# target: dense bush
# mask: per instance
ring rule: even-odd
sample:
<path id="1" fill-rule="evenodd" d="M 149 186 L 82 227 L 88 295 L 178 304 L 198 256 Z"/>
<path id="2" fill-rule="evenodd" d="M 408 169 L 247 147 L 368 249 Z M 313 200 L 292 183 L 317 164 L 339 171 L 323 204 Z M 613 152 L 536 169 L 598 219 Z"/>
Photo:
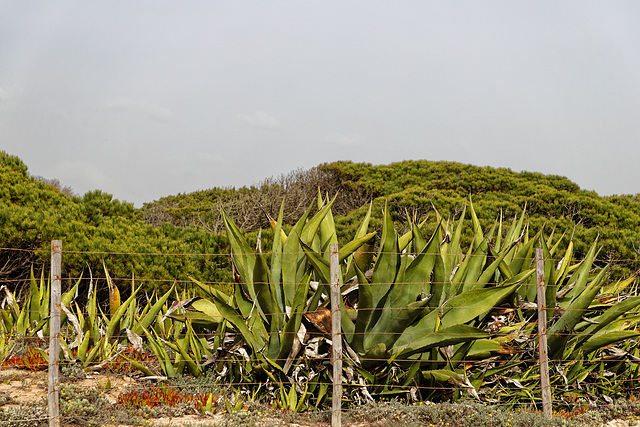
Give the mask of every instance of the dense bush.
<path id="1" fill-rule="evenodd" d="M 140 219 L 132 204 L 118 201 L 111 195 L 98 190 L 88 192 L 82 197 L 70 197 L 68 193 L 42 179 L 35 179 L 31 177 L 25 164 L 16 157 L 0 151 L 0 180 L 3 184 L 0 188 L 0 247 L 6 249 L 0 249 L 0 280 L 27 278 L 32 264 L 48 262 L 51 240 L 63 239 L 65 277 L 78 277 L 90 268 L 95 272 L 102 271 L 102 259 L 107 258 L 110 271 L 114 277 L 130 278 L 134 271 L 136 279 L 153 279 L 152 287 L 166 288 L 176 279 L 185 279 L 189 275 L 208 281 L 228 281 L 228 256 L 201 255 L 227 253 L 226 238 L 195 227 L 179 228 L 166 224 L 159 227 L 153 227 Z M 169 254 L 184 254 L 175 257 Z M 14 249 L 27 249 L 20 252 Z"/>

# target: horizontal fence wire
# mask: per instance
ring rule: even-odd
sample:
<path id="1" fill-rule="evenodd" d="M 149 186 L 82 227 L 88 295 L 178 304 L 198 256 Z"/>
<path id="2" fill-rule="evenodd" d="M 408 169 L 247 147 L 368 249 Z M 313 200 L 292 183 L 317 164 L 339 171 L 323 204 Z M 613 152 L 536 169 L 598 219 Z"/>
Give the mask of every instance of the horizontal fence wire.
<path id="1" fill-rule="evenodd" d="M 217 257 L 226 257 L 230 256 L 230 252 L 175 252 L 171 253 L 163 252 L 136 252 L 114 251 L 100 251 L 70 250 L 62 249 L 61 254 L 90 255 L 125 256 L 179 257 L 190 257 L 194 256 Z M 480 257 L 493 258 L 492 253 L 483 254 L 479 254 L 463 252 L 455 252 L 443 254 L 442 252 L 429 252 L 427 251 L 422 254 L 434 256 L 439 255 L 450 257 L 460 257 L 464 258 L 471 257 Z M 630 258 L 605 258 L 595 257 L 593 260 L 600 263 L 619 262 L 632 262 L 640 260 L 640 252 L 638 257 Z M 399 252 L 379 251 L 363 251 L 362 254 L 375 255 L 400 255 L 415 256 L 420 253 L 403 251 Z M 34 249 L 27 249 L 4 247 L 0 247 L 0 251 L 10 251 L 35 253 L 42 252 L 48 252 L 48 248 Z M 564 254 L 561 250 L 559 255 L 546 258 L 544 259 L 557 262 L 563 259 Z M 257 252 L 233 252 L 237 256 L 255 256 Z M 532 260 L 532 256 L 526 257 L 518 257 L 514 252 L 514 256 L 509 258 L 512 260 Z M 263 256 L 271 257 L 273 253 L 262 249 L 260 252 Z M 277 253 L 283 255 L 296 254 L 299 252 L 289 252 L 283 251 Z M 317 252 L 322 255 L 328 255 L 329 251 Z"/>

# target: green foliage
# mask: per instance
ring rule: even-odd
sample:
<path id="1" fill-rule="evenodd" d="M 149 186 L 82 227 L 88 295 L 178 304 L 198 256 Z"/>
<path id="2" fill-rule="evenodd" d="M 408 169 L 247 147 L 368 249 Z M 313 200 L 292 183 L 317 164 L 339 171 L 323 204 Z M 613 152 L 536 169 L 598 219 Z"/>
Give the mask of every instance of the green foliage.
<path id="1" fill-rule="evenodd" d="M 598 385 L 586 377 L 605 368 L 597 363 L 596 355 L 613 345 L 620 354 L 636 350 L 633 346 L 622 349 L 636 338 L 640 297 L 628 297 L 635 278 L 606 285 L 608 269 L 595 267 L 596 243 L 592 244 L 584 260 L 577 262 L 572 241 L 562 252 L 562 239 L 546 235 L 541 231 L 530 237 L 524 214 L 506 226 L 500 218 L 485 232 L 472 205 L 468 204 L 456 221 L 448 222 L 435 211 L 435 231 L 428 237 L 410 217 L 407 233 L 398 232 L 387 205 L 384 209 L 379 248 L 372 259 L 356 258 L 359 249 L 374 237 L 367 233 L 372 211 L 368 210 L 353 239 L 341 247 L 339 281 L 350 308 L 343 307 L 341 323 L 345 350 L 343 357 L 348 379 L 345 388 L 352 401 L 360 403 L 389 396 L 407 396 L 412 388 L 423 400 L 459 399 L 465 390 L 480 400 L 479 393 L 513 403 L 526 399 L 539 404 L 539 377 L 532 337 L 536 336 L 534 318 L 536 297 L 533 261 L 534 248 L 543 247 L 547 285 L 546 303 L 549 308 L 549 352 L 562 375 L 552 377 L 556 385 L 563 377 L 568 386 L 555 391 L 557 400 L 576 392 L 575 383 L 591 397 L 599 395 Z M 279 389 L 272 398 L 282 407 L 297 411 L 327 404 L 322 384 L 328 384 L 323 351 L 310 350 L 314 330 L 327 332 L 320 319 L 328 314 L 329 244 L 337 242 L 330 202 L 319 198 L 317 214 L 309 216 L 310 208 L 289 233 L 282 233 L 282 210 L 276 222 L 271 252 L 264 253 L 259 243 L 255 253 L 239 228 L 225 215 L 236 280 L 233 294 L 210 291 L 211 307 L 192 305 L 181 321 L 209 318 L 206 333 L 216 333 L 214 348 L 229 339 L 237 350 L 218 361 L 217 370 L 225 373 L 231 383 L 247 383 L 248 392 L 260 393 L 253 385 L 271 381 Z M 630 389 L 621 383 L 607 388 L 606 395 L 620 396 Z M 606 366 L 613 375 L 630 375 L 624 368 Z M 474 231 L 468 246 L 461 243 L 466 228 Z M 163 368 L 168 376 L 174 375 L 175 364 Z M 503 381 L 517 386 L 511 391 L 501 386 Z M 169 359 L 158 348 L 158 359 Z M 491 370 L 482 360 L 492 359 Z M 499 320 L 501 311 L 512 314 Z M 305 357 L 297 354 L 306 346 Z M 315 373 L 316 382 L 307 380 Z"/>
<path id="2" fill-rule="evenodd" d="M 344 245 L 355 233 L 367 211 L 367 202 L 373 200 L 371 229 L 382 228 L 383 220 L 380 213 L 387 199 L 393 221 L 404 220 L 407 211 L 419 219 L 434 215 L 433 205 L 437 206 L 445 219 L 458 217 L 466 200 L 471 193 L 483 228 L 488 229 L 499 215 L 507 219 L 519 214 L 525 205 L 531 227 L 557 231 L 566 245 L 572 236 L 577 257 L 584 256 L 597 236 L 601 247 L 596 265 L 610 263 L 613 277 L 625 277 L 640 269 L 640 239 L 635 231 L 640 228 L 640 201 L 637 196 L 600 197 L 595 193 L 583 190 L 564 177 L 527 172 L 517 173 L 505 168 L 480 167 L 449 162 L 410 161 L 374 166 L 366 163 L 336 162 L 266 180 L 253 187 L 211 189 L 188 194 L 165 197 L 138 210 L 97 189 L 77 198 L 45 180 L 31 177 L 26 166 L 19 158 L 0 151 L 0 247 L 34 250 L 38 253 L 0 250 L 0 257 L 4 262 L 0 278 L 25 278 L 34 262 L 47 262 L 49 255 L 49 241 L 62 237 L 65 254 L 65 274 L 77 277 L 89 267 L 98 272 L 106 252 L 120 253 L 107 261 L 114 278 L 130 277 L 133 270 L 138 280 L 152 279 L 148 286 L 167 289 L 171 281 L 191 276 L 201 281 L 223 283 L 231 280 L 228 258 L 223 256 L 194 254 L 221 254 L 229 252 L 220 206 L 244 230 L 253 231 L 270 226 L 266 214 L 276 217 L 284 200 L 283 230 L 288 231 L 310 204 L 319 187 L 323 194 L 338 194 L 332 208 L 338 241 Z M 426 236 L 434 232 L 436 226 L 431 220 L 422 231 Z M 465 231 L 461 237 L 462 243 L 469 244 L 473 234 Z M 272 237 L 269 230 L 262 235 L 264 243 L 269 244 Z M 258 235 L 247 236 L 254 241 Z"/>
<path id="3" fill-rule="evenodd" d="M 229 279 L 228 262 L 225 256 L 201 255 L 226 253 L 226 238 L 195 227 L 179 228 L 166 224 L 159 227 L 152 227 L 140 219 L 132 204 L 114 199 L 112 195 L 97 190 L 86 193 L 83 197 L 70 197 L 55 188 L 28 175 L 26 166 L 16 158 L 0 151 L 0 180 L 3 184 L 0 188 L 0 247 L 36 250 L 35 255 L 29 252 L 0 251 L 0 257 L 9 262 L 3 262 L 4 268 L 0 269 L 0 279 L 22 279 L 27 276 L 32 263 L 48 263 L 51 239 L 63 239 L 65 277 L 80 277 L 83 272 L 87 275 L 87 265 L 95 272 L 101 271 L 102 261 L 110 253 L 119 253 L 110 257 L 107 262 L 114 278 L 130 277 L 133 270 L 137 279 L 153 279 L 150 288 L 159 287 L 166 290 L 175 279 L 180 278 L 184 280 L 188 274 L 203 281 L 224 282 Z"/>
<path id="4" fill-rule="evenodd" d="M 343 186 L 350 188 L 357 187 L 370 193 L 373 198 L 388 197 L 394 220 L 404 217 L 406 211 L 415 212 L 420 218 L 432 213 L 435 204 L 445 217 L 455 217 L 461 211 L 466 199 L 471 195 L 483 228 L 490 228 L 498 214 L 508 218 L 518 214 L 525 205 L 531 227 L 538 229 L 544 224 L 545 229 L 564 233 L 564 244 L 573 237 L 577 257 L 583 257 L 597 236 L 602 249 L 597 264 L 611 263 L 614 276 L 619 277 L 627 276 L 640 269 L 640 239 L 635 231 L 640 228 L 640 199 L 638 195 L 599 197 L 596 193 L 582 190 L 574 183 L 563 177 L 529 172 L 517 173 L 505 168 L 478 167 L 451 162 L 406 161 L 387 165 L 375 166 L 363 163 L 339 162 L 322 165 L 322 169 L 328 169 L 341 176 Z M 363 208 L 336 220 L 340 238 L 353 232 L 357 219 L 363 216 Z M 472 236 L 468 234 L 462 238 L 467 243 Z M 379 219 L 374 219 L 374 224 L 380 224 Z M 374 214 L 379 213 L 381 209 L 374 209 Z"/>

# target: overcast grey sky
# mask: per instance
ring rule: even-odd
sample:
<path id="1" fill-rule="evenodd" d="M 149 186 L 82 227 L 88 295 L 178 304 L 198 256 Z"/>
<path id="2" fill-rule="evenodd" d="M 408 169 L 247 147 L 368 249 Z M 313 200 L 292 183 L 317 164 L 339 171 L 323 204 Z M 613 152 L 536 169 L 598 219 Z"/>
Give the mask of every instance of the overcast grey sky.
<path id="1" fill-rule="evenodd" d="M 0 1 L 0 149 L 23 158 L 32 174 L 57 179 L 80 194 L 97 188 L 140 206 L 163 196 L 217 187 L 251 185 L 265 178 L 339 159 L 382 164 L 411 159 L 445 160 L 562 175 L 601 195 L 640 193 L 640 3 L 636 1 L 278 1 Z"/>

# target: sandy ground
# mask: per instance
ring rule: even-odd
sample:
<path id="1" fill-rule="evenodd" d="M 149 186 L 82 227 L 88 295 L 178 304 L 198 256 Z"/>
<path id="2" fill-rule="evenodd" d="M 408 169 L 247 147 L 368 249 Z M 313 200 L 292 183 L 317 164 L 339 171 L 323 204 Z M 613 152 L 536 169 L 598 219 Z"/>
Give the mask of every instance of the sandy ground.
<path id="1" fill-rule="evenodd" d="M 6 409 L 31 404 L 35 402 L 46 402 L 48 390 L 48 371 L 34 371 L 15 369 L 1 369 L 0 374 L 0 408 Z M 119 395 L 131 389 L 140 387 L 132 377 L 97 374 L 88 374 L 86 379 L 72 382 L 76 386 L 88 389 L 93 388 L 104 390 L 103 395 L 110 403 L 115 404 Z M 160 418 L 151 420 L 151 425 L 160 426 L 181 426 L 186 424 L 195 426 L 200 425 L 214 425 L 222 419 L 220 415 L 206 417 L 191 415 L 177 418 Z M 111 387 L 105 391 L 106 382 L 110 382 Z"/>
<path id="2" fill-rule="evenodd" d="M 1 369 L 0 374 L 0 408 L 4 409 L 40 402 L 46 404 L 48 384 L 48 371 L 33 371 L 17 369 Z M 94 388 L 101 390 L 102 394 L 110 403 L 115 404 L 119 395 L 133 389 L 140 389 L 140 384 L 133 378 L 126 376 L 117 376 L 113 374 L 90 374 L 84 379 L 71 382 L 76 386 L 86 389 Z M 186 415 L 181 417 L 169 418 L 158 418 L 146 420 L 150 426 L 215 426 L 223 423 L 224 419 L 222 415 L 203 416 L 199 415 Z M 312 422 L 304 422 L 300 424 L 292 423 L 288 426 L 315 427 L 322 427 L 329 426 L 329 423 Z M 624 427 L 629 425 L 626 420 L 611 420 L 603 427 Z M 386 422 L 369 424 L 358 423 L 352 424 L 342 424 L 354 427 L 374 427 L 388 424 Z M 264 426 L 278 426 L 285 425 L 282 420 L 274 419 L 265 419 Z M 126 424 L 111 424 L 110 427 L 126 427 Z M 110 382 L 111 388 L 105 389 L 106 382 Z"/>

